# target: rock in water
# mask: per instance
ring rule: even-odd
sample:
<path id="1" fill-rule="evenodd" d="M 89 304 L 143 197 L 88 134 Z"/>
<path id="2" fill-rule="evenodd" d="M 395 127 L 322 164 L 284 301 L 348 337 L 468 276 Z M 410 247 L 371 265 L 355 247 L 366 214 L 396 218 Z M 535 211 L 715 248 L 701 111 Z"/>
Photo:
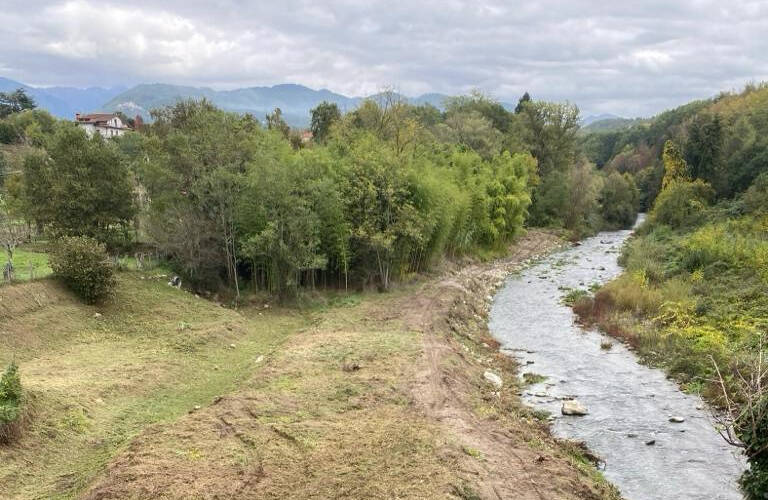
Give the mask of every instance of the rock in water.
<path id="1" fill-rule="evenodd" d="M 485 380 L 493 385 L 497 388 L 501 388 L 503 386 L 503 382 L 500 376 L 486 369 L 484 376 Z"/>
<path id="2" fill-rule="evenodd" d="M 682 423 L 686 420 L 683 417 L 675 416 L 669 418 L 669 422 L 674 423 Z"/>
<path id="3" fill-rule="evenodd" d="M 586 407 L 576 400 L 570 400 L 563 402 L 561 412 L 563 415 L 580 416 L 587 415 L 588 411 Z"/>

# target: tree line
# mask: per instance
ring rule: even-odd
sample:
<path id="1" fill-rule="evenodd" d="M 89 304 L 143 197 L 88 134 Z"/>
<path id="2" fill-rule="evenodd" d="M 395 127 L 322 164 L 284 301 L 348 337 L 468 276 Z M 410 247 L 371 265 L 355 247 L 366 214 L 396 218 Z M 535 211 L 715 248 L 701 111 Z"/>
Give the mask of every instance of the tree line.
<path id="1" fill-rule="evenodd" d="M 536 101 L 526 94 L 513 112 L 480 93 L 448 99 L 443 110 L 430 105 L 412 105 L 388 91 L 343 115 L 333 103 L 322 103 L 311 111 L 311 141 L 287 126 L 278 108 L 262 122 L 252 115 L 225 112 L 204 101 L 185 101 L 152 112 L 152 123 L 114 140 L 88 136 L 72 123 L 58 121 L 39 110 L 15 111 L 0 121 L 0 141 L 23 151 L 15 159 L 19 173 L 5 177 L 3 193 L 10 215 L 49 238 L 88 235 L 116 250 L 140 243 L 156 247 L 195 288 L 211 290 L 227 289 L 237 295 L 245 287 L 293 297 L 303 287 L 327 286 L 345 288 L 376 285 L 384 290 L 406 275 L 428 270 L 441 258 L 501 250 L 529 225 L 563 227 L 576 238 L 607 226 L 616 227 L 632 224 L 640 196 L 631 176 L 616 172 L 600 173 L 585 157 L 578 137 L 579 111 L 573 104 Z"/>
<path id="2" fill-rule="evenodd" d="M 765 360 L 768 337 L 768 85 L 748 85 L 742 92 L 721 94 L 716 97 L 687 104 L 625 130 L 592 134 L 582 138 L 586 153 L 604 170 L 613 170 L 634 176 L 642 189 L 643 204 L 649 209 L 649 216 L 623 251 L 622 262 L 627 271 L 577 307 L 584 315 L 634 345 L 645 358 L 667 370 L 688 392 L 698 392 L 720 408 L 716 418 L 719 429 L 729 442 L 744 449 L 750 466 L 739 481 L 748 499 L 765 498 L 768 494 L 768 382 Z"/>

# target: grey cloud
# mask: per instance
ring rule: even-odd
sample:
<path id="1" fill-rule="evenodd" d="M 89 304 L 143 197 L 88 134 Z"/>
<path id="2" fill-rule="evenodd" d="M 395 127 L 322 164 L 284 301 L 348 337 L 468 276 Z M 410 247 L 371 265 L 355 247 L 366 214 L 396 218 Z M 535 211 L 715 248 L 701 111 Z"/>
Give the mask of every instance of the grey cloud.
<path id="1" fill-rule="evenodd" d="M 410 95 L 429 91 L 456 93 L 478 88 L 504 101 L 514 101 L 526 89 L 536 97 L 576 102 L 585 113 L 612 112 L 625 115 L 648 115 L 695 98 L 706 97 L 768 76 L 768 40 L 764 35 L 768 26 L 768 4 L 757 1 L 718 2 L 705 0 L 600 2 L 588 0 L 520 2 L 454 0 L 411 2 L 337 0 L 323 3 L 301 0 L 286 0 L 281 2 L 213 1 L 118 2 L 111 0 L 5 1 L 0 16 L 0 75 L 34 84 L 87 86 L 163 82 L 224 88 L 292 82 L 354 95 L 370 93 L 391 85 Z"/>

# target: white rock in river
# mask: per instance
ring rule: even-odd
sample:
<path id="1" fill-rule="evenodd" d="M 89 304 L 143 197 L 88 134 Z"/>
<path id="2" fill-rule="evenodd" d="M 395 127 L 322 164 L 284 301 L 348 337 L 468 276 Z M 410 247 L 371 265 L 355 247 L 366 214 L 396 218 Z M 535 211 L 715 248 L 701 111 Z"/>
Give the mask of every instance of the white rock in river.
<path id="1" fill-rule="evenodd" d="M 564 415 L 582 416 L 588 414 L 588 411 L 586 407 L 576 400 L 569 400 L 562 403 L 561 413 Z"/>
<path id="2" fill-rule="evenodd" d="M 484 373 L 484 379 L 498 388 L 502 388 L 503 382 L 500 376 L 494 373 L 487 369 Z"/>
<path id="3" fill-rule="evenodd" d="M 675 416 L 669 418 L 669 422 L 674 423 L 682 423 L 686 420 L 683 417 Z"/>

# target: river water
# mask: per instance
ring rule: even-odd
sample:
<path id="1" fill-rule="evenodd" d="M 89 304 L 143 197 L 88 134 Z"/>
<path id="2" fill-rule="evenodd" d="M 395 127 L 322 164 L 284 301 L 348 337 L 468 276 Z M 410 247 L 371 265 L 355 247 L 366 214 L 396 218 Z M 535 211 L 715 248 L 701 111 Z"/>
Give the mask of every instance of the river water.
<path id="1" fill-rule="evenodd" d="M 586 331 L 575 325 L 572 310 L 561 302 L 568 289 L 583 288 L 610 280 L 621 272 L 617 259 L 621 246 L 632 231 L 603 232 L 583 241 L 581 245 L 552 255 L 509 279 L 493 300 L 489 324 L 492 334 L 502 343 L 502 350 L 519 359 L 523 371 L 547 376 L 545 381 L 525 388 L 524 399 L 536 408 L 549 411 L 555 418 L 552 425 L 555 435 L 584 441 L 604 462 L 604 475 L 630 500 L 741 499 L 736 480 L 746 466 L 743 458 L 719 436 L 700 398 L 682 393 L 674 382 L 667 380 L 662 371 L 641 365 L 635 355 L 621 344 L 595 331 Z M 588 408 L 587 416 L 561 416 L 562 398 L 574 397 Z M 601 341 L 615 344 L 610 350 L 601 349 Z M 670 423 L 672 416 L 685 418 L 684 423 Z"/>

